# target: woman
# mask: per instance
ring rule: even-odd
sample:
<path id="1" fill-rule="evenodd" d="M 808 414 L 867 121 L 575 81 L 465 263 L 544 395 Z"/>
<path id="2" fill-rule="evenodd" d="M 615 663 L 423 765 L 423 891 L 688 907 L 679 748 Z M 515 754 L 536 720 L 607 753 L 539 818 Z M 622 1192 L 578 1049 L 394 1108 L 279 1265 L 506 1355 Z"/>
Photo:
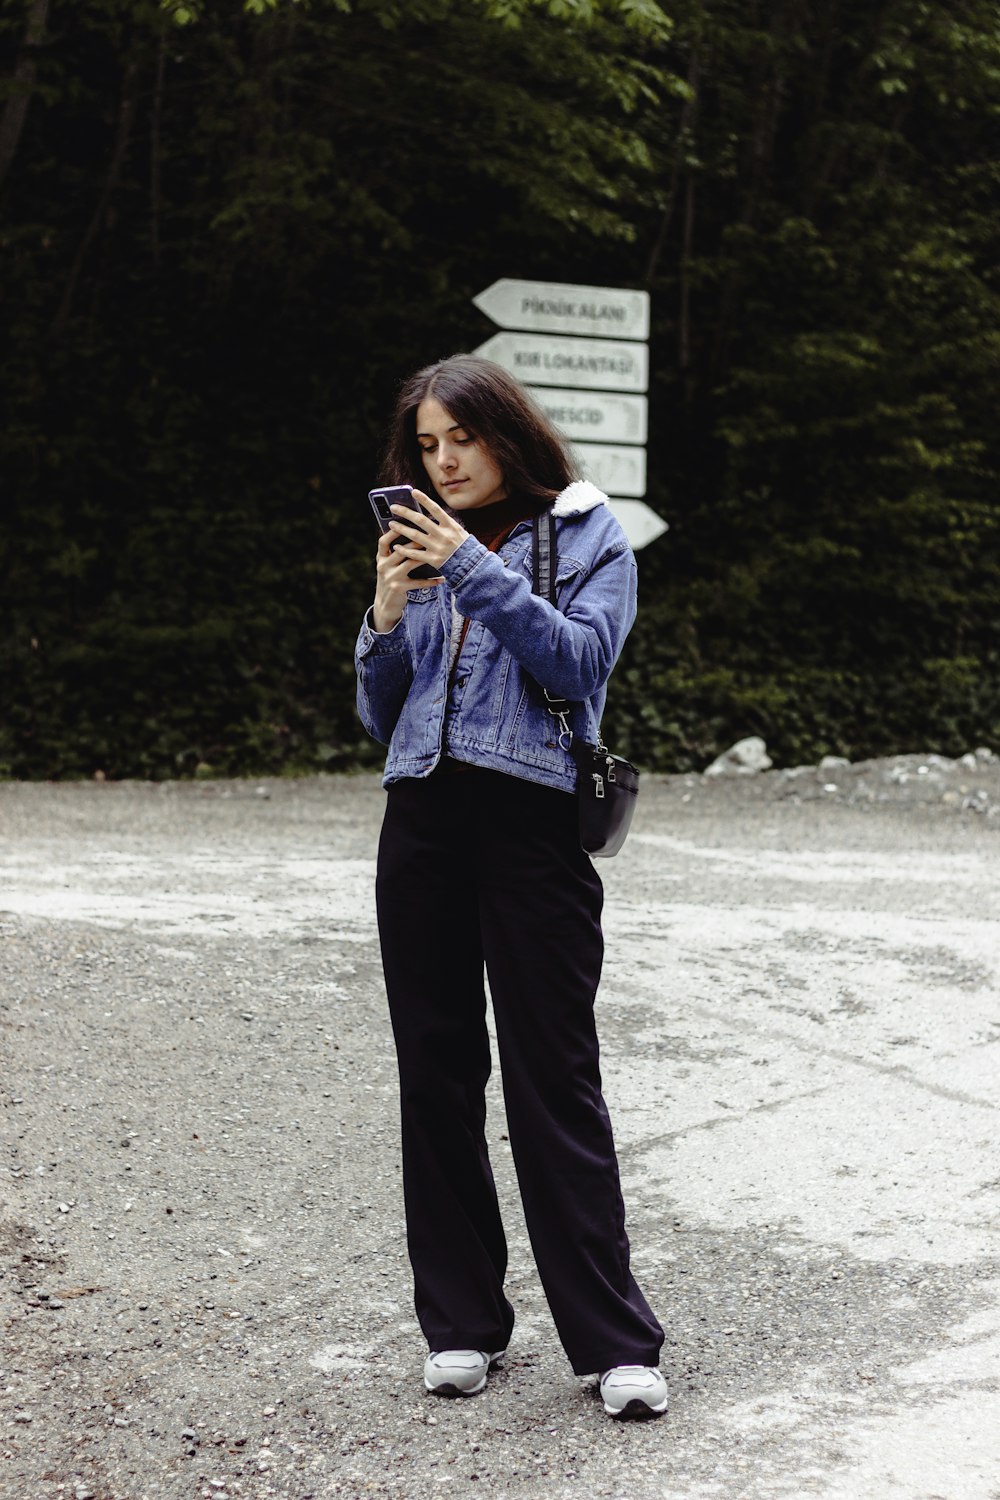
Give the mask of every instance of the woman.
<path id="1" fill-rule="evenodd" d="M 563 1346 L 577 1375 L 600 1374 L 605 1407 L 613 1416 L 664 1412 L 668 1391 L 656 1364 L 664 1334 L 632 1276 L 612 1130 L 602 1095 L 593 1007 L 603 953 L 600 880 L 578 842 L 574 763 L 542 690 L 572 701 L 572 732 L 594 742 L 610 673 L 635 616 L 635 558 L 602 493 L 578 478 L 559 435 L 517 381 L 492 363 L 461 354 L 420 371 L 404 385 L 395 411 L 385 482 L 408 485 L 425 476 L 420 526 L 403 506 L 378 544 L 375 600 L 361 627 L 356 656 L 359 713 L 369 733 L 389 746 L 384 779 L 388 793 L 378 861 L 377 902 L 383 965 L 400 1072 L 404 1196 L 417 1314 L 430 1348 L 425 1367 L 425 1388 L 441 1395 L 476 1395 L 507 1345 L 515 1317 L 503 1290 L 507 1253 L 484 1133 L 490 1053 L 485 1017 L 484 963 L 490 982 L 512 1150 L 536 1264 Z M 531 591 L 531 518 L 550 506 L 557 519 L 557 608 Z M 432 565 L 436 576 L 416 582 L 409 575 L 414 564 Z"/>

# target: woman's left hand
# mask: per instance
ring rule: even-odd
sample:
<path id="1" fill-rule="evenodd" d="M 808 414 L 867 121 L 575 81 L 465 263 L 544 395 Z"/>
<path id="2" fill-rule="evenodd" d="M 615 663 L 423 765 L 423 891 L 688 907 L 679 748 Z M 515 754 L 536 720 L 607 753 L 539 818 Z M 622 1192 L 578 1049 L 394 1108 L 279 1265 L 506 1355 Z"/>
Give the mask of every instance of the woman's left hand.
<path id="1" fill-rule="evenodd" d="M 395 518 L 390 526 L 404 539 L 394 550 L 395 555 L 402 555 L 420 563 L 427 563 L 437 569 L 451 556 L 468 536 L 464 528 L 434 499 L 417 489 L 412 489 L 413 497 L 427 513 L 415 526 L 402 519 L 412 517 L 414 512 L 407 507 L 398 505 L 390 506 Z"/>

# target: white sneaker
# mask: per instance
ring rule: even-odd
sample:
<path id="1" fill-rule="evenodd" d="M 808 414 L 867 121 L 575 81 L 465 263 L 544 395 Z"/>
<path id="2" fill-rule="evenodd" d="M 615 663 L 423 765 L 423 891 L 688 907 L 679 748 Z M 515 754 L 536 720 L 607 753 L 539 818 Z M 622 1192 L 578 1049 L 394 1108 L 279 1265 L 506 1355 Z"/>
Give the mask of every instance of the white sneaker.
<path id="1" fill-rule="evenodd" d="M 600 1391 L 606 1412 L 615 1417 L 660 1415 L 666 1411 L 668 1404 L 667 1384 L 659 1369 L 630 1365 L 611 1368 L 601 1376 Z"/>
<path id="2" fill-rule="evenodd" d="M 491 1353 L 475 1350 L 451 1350 L 429 1353 L 424 1368 L 424 1381 L 427 1391 L 438 1395 L 453 1396 L 470 1396 L 481 1392 L 485 1387 L 490 1367 L 502 1358 L 504 1351 Z"/>

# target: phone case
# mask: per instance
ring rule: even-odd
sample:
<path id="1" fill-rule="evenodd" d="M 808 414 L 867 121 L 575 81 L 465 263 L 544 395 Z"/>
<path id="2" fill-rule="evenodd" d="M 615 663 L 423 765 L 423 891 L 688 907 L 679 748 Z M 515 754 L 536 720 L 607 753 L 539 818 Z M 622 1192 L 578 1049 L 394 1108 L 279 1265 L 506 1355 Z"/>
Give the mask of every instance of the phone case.
<path id="1" fill-rule="evenodd" d="M 425 514 L 417 501 L 412 499 L 412 486 L 384 486 L 369 491 L 369 500 L 381 531 L 385 532 L 393 518 L 390 505 L 398 504 L 410 507 L 419 515 Z M 420 564 L 409 571 L 408 577 L 416 581 L 439 576 L 437 571 L 431 564 Z M 392 548 L 399 544 L 393 543 Z"/>

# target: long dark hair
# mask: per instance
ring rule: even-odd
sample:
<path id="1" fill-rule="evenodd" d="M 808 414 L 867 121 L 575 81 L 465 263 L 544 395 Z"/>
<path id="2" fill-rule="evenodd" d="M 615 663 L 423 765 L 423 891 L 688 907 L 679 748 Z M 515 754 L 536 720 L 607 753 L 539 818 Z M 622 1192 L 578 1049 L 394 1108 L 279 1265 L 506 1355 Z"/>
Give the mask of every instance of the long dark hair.
<path id="1" fill-rule="evenodd" d="M 416 412 L 423 399 L 433 396 L 463 428 L 485 446 L 502 472 L 508 495 L 518 495 L 544 508 L 580 474 L 566 443 L 545 414 L 521 384 L 502 367 L 474 355 L 458 354 L 419 370 L 403 383 L 396 405 L 383 466 L 382 483 L 419 485 L 426 472 L 416 436 Z"/>

